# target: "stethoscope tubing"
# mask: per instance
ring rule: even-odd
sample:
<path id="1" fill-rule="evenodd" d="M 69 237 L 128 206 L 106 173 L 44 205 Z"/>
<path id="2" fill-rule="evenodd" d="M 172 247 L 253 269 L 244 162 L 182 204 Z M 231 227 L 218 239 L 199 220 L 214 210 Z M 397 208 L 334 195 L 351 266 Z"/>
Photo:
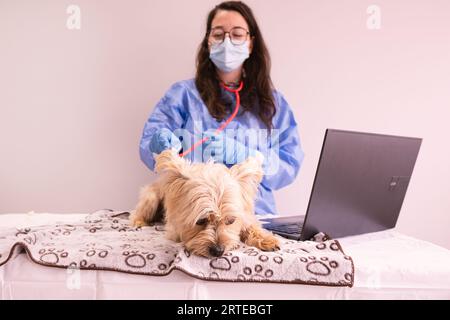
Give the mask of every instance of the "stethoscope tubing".
<path id="1" fill-rule="evenodd" d="M 217 134 L 224 130 L 228 125 L 236 116 L 239 110 L 240 104 L 240 96 L 239 92 L 242 90 L 244 82 L 242 81 L 241 80 L 239 87 L 235 89 L 233 89 L 227 86 L 223 83 L 221 83 L 221 86 L 226 90 L 230 92 L 235 93 L 236 97 L 236 105 L 234 110 L 232 114 L 219 128 L 215 130 L 215 134 Z M 203 139 L 199 140 L 193 144 L 190 148 L 182 153 L 179 153 L 180 157 L 184 157 L 185 156 L 191 152 L 196 148 L 201 145 L 208 140 L 209 140 L 209 137 L 204 137 Z"/>

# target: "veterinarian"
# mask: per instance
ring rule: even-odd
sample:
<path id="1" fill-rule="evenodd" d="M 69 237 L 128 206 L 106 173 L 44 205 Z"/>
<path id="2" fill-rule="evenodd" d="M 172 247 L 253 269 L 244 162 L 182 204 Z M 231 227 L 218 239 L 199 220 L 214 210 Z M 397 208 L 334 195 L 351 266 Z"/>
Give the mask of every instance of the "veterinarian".
<path id="1" fill-rule="evenodd" d="M 217 5 L 210 13 L 207 20 L 207 31 L 197 54 L 197 70 L 195 79 L 180 81 L 172 85 L 155 107 L 145 125 L 140 143 L 140 158 L 152 172 L 155 165 L 154 156 L 169 148 L 177 149 L 180 153 L 190 151 L 184 157 L 194 162 L 204 162 L 211 158 L 229 167 L 259 153 L 264 156 L 263 169 L 265 174 L 259 188 L 255 206 L 255 214 L 277 214 L 273 192 L 292 183 L 297 175 L 304 159 L 296 121 L 290 106 L 281 93 L 274 89 L 270 75 L 270 57 L 261 33 L 251 9 L 244 3 L 237 1 L 228 1 Z M 189 150 L 199 139 L 201 145 L 193 151 Z M 234 118 L 226 124 L 234 110 L 239 110 Z M 227 128 L 218 134 L 217 129 L 225 124 Z M 209 139 L 201 144 L 201 138 Z"/>

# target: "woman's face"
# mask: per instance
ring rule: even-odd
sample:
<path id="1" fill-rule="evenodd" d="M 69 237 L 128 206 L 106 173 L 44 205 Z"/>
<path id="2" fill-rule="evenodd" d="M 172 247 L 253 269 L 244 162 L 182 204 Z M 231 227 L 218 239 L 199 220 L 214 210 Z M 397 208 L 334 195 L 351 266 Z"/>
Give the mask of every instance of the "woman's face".
<path id="1" fill-rule="evenodd" d="M 251 54 L 253 47 L 253 38 L 248 35 L 243 31 L 249 32 L 249 28 L 247 23 L 243 16 L 239 13 L 235 11 L 218 10 L 212 22 L 211 26 L 211 30 L 221 29 L 225 32 L 230 32 L 233 28 L 234 30 L 233 34 L 235 41 L 240 41 L 240 37 L 243 37 L 242 40 L 248 40 L 249 51 Z M 215 39 L 214 38 L 213 32 L 211 32 L 208 39 L 208 48 L 211 49 L 211 45 L 214 44 Z M 230 34 L 226 34 L 226 36 L 230 36 Z"/>

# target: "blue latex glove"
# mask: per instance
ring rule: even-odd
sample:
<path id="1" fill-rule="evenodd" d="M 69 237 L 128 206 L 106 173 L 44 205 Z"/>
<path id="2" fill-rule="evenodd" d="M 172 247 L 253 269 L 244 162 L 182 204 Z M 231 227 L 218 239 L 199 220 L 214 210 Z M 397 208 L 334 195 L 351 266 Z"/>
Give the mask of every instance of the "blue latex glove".
<path id="1" fill-rule="evenodd" d="M 209 138 L 203 145 L 203 151 L 204 159 L 213 158 L 217 162 L 232 165 L 245 161 L 248 157 L 252 156 L 255 157 L 258 151 L 253 149 L 246 146 L 240 142 L 232 138 L 227 136 L 223 133 L 216 134 L 213 132 L 206 132 L 203 136 Z"/>
<path id="2" fill-rule="evenodd" d="M 181 150 L 182 146 L 181 142 L 178 137 L 175 136 L 172 131 L 166 128 L 161 128 L 153 134 L 149 145 L 150 151 L 154 153 L 159 154 L 163 151 L 170 148 L 174 149 L 178 152 Z"/>

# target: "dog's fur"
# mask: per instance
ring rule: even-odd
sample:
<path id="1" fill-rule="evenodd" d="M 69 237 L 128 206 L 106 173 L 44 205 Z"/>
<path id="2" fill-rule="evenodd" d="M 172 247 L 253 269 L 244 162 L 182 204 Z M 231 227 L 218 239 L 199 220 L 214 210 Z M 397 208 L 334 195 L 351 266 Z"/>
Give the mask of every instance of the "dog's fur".
<path id="1" fill-rule="evenodd" d="M 237 248 L 242 241 L 248 245 L 267 251 L 278 250 L 279 240 L 271 233 L 263 229 L 254 214 L 254 203 L 258 186 L 262 179 L 263 175 L 261 164 L 261 159 L 252 157 L 228 169 L 225 165 L 212 162 L 192 164 L 188 161 L 180 157 L 173 150 L 167 150 L 156 156 L 156 163 L 155 170 L 159 175 L 156 182 L 141 189 L 140 198 L 137 206 L 130 216 L 131 224 L 135 226 L 143 226 L 156 221 L 159 214 L 164 213 L 167 234 L 168 238 L 183 243 L 187 250 L 195 254 L 207 257 L 221 255 L 225 252 Z"/>

